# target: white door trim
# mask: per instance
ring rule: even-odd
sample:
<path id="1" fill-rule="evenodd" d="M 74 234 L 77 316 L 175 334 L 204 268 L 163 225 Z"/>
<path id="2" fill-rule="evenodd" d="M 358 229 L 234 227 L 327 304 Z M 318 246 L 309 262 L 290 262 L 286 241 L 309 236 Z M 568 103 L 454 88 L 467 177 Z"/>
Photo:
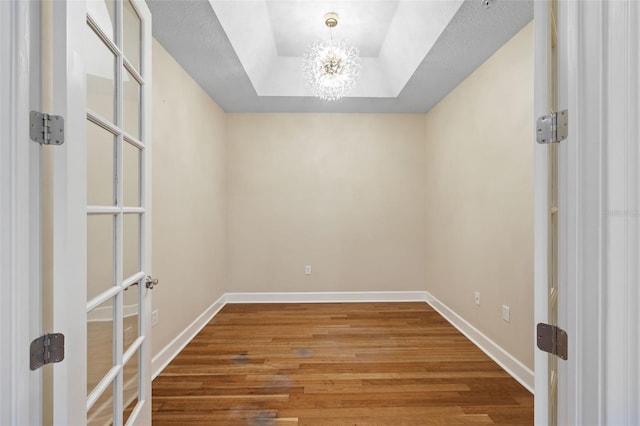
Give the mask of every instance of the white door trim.
<path id="1" fill-rule="evenodd" d="M 535 142 L 533 133 L 531 141 L 534 145 L 534 324 L 548 323 L 548 237 L 549 221 L 548 170 L 549 164 L 548 147 Z M 548 72 L 549 64 L 549 1 L 535 1 L 534 6 L 534 24 L 535 28 L 534 55 L 534 116 L 532 120 L 549 113 L 548 109 L 549 89 L 550 85 Z M 536 425 L 546 425 L 548 421 L 548 354 L 537 349 L 534 342 L 535 401 L 534 418 Z M 534 328 L 532 335 L 537 336 Z"/>
<path id="2" fill-rule="evenodd" d="M 40 224 L 39 205 L 39 160 L 40 146 L 29 139 L 29 110 L 39 109 L 40 99 L 39 83 L 40 33 L 39 28 L 40 2 L 0 2 L 0 113 L 0 294 L 0 333 L 3 342 L 0 346 L 0 424 L 41 424 L 41 396 L 42 370 L 32 372 L 29 368 L 29 343 L 41 333 L 41 309 L 39 231 Z"/>
<path id="3" fill-rule="evenodd" d="M 638 285 L 640 278 L 640 147 L 640 82 L 638 77 L 640 69 L 640 4 L 634 0 L 622 0 L 613 2 L 560 2 L 559 14 L 560 64 L 560 107 L 569 109 L 569 138 L 560 145 L 560 223 L 561 227 L 560 266 L 559 325 L 569 332 L 569 361 L 559 363 L 559 424 L 578 425 L 640 425 L 640 369 L 638 362 L 640 355 L 640 292 Z"/>
<path id="4" fill-rule="evenodd" d="M 606 60 L 603 72 L 605 86 L 603 107 L 598 111 L 604 122 L 604 149 L 602 163 L 601 185 L 604 189 L 600 213 L 604 236 L 603 245 L 602 269 L 605 286 L 601 300 L 605 325 L 602 329 L 601 349 L 603 353 L 602 367 L 606 373 L 603 384 L 607 392 L 600 392 L 603 409 L 602 415 L 605 424 L 640 425 L 640 263 L 640 96 L 640 3 L 636 0 L 628 0 L 623 2 L 606 2 L 600 10 L 605 24 L 603 39 Z M 584 335 L 591 335 L 590 330 L 582 329 Z"/>

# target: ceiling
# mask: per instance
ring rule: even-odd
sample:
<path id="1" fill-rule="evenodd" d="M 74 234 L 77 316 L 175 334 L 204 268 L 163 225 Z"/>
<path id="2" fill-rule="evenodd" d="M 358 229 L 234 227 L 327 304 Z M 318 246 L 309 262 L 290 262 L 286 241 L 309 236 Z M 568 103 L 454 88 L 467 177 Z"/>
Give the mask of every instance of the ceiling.
<path id="1" fill-rule="evenodd" d="M 533 0 L 493 0 L 487 10 L 481 0 L 356 0 L 334 1 L 288 0 L 146 0 L 153 15 L 153 35 L 226 112 L 346 112 L 409 113 L 426 112 L 455 87 L 533 18 Z M 331 11 L 340 15 L 339 25 L 332 32 L 335 39 L 344 38 L 359 49 L 362 60 L 361 76 L 353 90 L 343 99 L 331 102 L 313 98 L 302 77 L 302 55 L 311 41 L 328 39 L 330 35 L 323 21 L 324 14 Z"/>

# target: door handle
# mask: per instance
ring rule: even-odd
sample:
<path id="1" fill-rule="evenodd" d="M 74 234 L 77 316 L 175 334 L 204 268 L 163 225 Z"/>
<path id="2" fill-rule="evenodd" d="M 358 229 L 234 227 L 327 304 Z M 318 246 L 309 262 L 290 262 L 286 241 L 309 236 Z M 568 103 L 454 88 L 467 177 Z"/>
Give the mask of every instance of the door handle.
<path id="1" fill-rule="evenodd" d="M 131 285 L 124 289 L 124 291 L 128 291 L 131 287 L 136 286 L 140 283 L 136 281 L 137 282 L 133 282 Z"/>
<path id="2" fill-rule="evenodd" d="M 145 282 L 146 288 L 151 289 L 153 289 L 157 284 L 158 286 L 159 281 L 158 279 L 154 279 L 149 275 L 146 276 Z"/>

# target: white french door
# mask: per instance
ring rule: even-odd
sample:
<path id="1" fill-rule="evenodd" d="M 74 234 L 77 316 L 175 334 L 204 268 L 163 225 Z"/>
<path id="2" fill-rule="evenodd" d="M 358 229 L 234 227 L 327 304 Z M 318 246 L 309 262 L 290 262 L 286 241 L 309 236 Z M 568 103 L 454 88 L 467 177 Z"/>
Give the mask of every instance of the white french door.
<path id="1" fill-rule="evenodd" d="M 126 425 L 151 423 L 150 321 L 151 297 L 151 226 L 150 173 L 151 15 L 143 0 L 75 0 L 53 4 L 53 83 L 53 113 L 65 117 L 66 144 L 53 149 L 53 329 L 65 335 L 67 358 L 53 369 L 53 419 L 55 424 Z"/>

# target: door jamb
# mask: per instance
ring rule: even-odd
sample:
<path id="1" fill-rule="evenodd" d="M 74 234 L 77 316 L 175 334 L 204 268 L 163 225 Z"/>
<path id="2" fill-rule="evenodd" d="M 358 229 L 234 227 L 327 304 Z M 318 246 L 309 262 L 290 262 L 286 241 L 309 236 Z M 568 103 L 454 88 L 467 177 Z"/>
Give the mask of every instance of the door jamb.
<path id="1" fill-rule="evenodd" d="M 40 424 L 42 420 L 42 370 L 29 371 L 30 342 L 41 334 L 41 328 L 40 223 L 40 146 L 29 139 L 29 110 L 40 110 L 40 15 L 41 7 L 40 2 L 0 1 L 0 46 L 2 58 L 0 76 L 2 95 L 0 102 L 1 129 L 0 150 L 0 278 L 2 297 L 0 301 L 0 329 L 4 342 L 0 347 L 0 424 Z"/>
<path id="2" fill-rule="evenodd" d="M 531 334 L 536 337 L 535 324 L 548 322 L 548 234 L 549 222 L 548 171 L 549 165 L 548 146 L 535 143 L 535 135 L 531 135 L 534 146 L 534 329 Z M 534 8 L 534 115 L 531 119 L 548 114 L 548 95 L 549 89 L 548 60 L 550 43 L 549 36 L 549 1 L 535 1 Z M 548 354 L 537 349 L 535 341 L 534 342 L 535 399 L 534 418 L 536 425 L 546 425 L 548 420 Z"/>

